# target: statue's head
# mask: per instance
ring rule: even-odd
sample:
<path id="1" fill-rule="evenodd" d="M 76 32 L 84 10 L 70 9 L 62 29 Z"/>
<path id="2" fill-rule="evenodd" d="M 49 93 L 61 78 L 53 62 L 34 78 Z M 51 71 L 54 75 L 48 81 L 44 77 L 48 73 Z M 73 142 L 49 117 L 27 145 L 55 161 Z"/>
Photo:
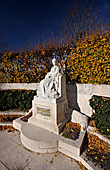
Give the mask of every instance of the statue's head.
<path id="1" fill-rule="evenodd" d="M 54 57 L 52 61 L 53 65 L 56 65 L 57 62 L 55 58 Z"/>

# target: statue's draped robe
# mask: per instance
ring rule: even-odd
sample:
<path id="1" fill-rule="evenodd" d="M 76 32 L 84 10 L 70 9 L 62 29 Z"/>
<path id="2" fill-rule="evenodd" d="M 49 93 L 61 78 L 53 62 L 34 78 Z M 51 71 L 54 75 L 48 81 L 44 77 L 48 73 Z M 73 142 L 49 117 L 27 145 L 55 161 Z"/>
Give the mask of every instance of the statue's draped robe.
<path id="1" fill-rule="evenodd" d="M 59 67 L 55 65 L 55 66 L 52 67 L 50 72 L 45 76 L 45 80 L 44 78 L 40 83 L 40 90 L 42 94 L 41 93 L 42 96 L 49 95 L 49 94 L 54 96 L 58 95 L 59 81 L 59 75 L 60 75 L 59 71 Z"/>

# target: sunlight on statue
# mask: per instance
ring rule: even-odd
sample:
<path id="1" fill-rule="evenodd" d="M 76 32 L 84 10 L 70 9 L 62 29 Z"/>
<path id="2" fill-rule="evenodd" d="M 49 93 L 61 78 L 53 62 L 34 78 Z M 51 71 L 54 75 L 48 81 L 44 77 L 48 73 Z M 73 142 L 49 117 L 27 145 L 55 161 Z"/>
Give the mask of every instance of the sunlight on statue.
<path id="1" fill-rule="evenodd" d="M 52 60 L 53 66 L 54 67 L 52 67 L 50 72 L 48 73 L 47 74 L 44 79 L 40 82 L 40 88 L 37 93 L 38 96 L 46 97 L 57 98 L 59 95 L 58 90 L 59 92 L 59 75 L 61 75 L 59 71 L 59 67 L 57 66 L 57 62 L 55 58 Z"/>

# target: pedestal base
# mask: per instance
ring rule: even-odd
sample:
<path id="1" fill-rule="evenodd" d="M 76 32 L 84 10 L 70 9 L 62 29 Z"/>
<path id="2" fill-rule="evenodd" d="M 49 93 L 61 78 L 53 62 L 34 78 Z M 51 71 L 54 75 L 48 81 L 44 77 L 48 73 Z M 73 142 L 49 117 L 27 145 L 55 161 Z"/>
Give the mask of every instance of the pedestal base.
<path id="1" fill-rule="evenodd" d="M 63 128 L 67 122 L 69 120 L 66 119 L 61 123 L 57 125 L 56 125 L 49 123 L 45 122 L 47 121 L 43 121 L 33 118 L 35 117 L 31 117 L 28 121 L 29 123 L 37 126 L 47 130 L 56 134 L 60 134 Z"/>
<path id="2" fill-rule="evenodd" d="M 69 119 L 67 119 L 65 114 L 66 114 L 67 103 L 67 99 L 62 100 L 62 101 L 57 99 L 53 99 L 57 101 L 54 102 L 44 100 L 46 101 L 45 102 L 42 100 L 38 98 L 35 98 L 33 101 L 33 115 L 32 117 L 28 119 L 28 122 L 32 124 L 40 127 L 55 133 L 58 134 L 60 133 L 68 120 Z"/>

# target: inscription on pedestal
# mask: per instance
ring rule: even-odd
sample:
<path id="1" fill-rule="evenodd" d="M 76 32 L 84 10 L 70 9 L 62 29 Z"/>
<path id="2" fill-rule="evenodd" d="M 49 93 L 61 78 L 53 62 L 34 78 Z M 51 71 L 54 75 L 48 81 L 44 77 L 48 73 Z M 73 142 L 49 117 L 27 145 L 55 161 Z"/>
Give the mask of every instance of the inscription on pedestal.
<path id="1" fill-rule="evenodd" d="M 37 114 L 39 114 L 43 116 L 47 116 L 50 117 L 50 109 L 42 108 L 41 107 L 37 107 Z"/>

